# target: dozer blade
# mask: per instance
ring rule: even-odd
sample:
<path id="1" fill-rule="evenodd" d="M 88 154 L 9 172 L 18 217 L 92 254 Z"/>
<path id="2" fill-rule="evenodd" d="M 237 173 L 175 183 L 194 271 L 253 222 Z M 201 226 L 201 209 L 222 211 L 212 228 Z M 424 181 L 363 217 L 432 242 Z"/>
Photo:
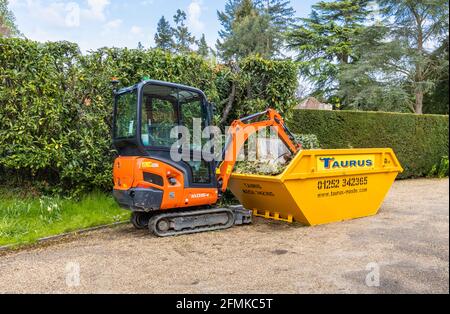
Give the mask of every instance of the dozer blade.
<path id="1" fill-rule="evenodd" d="M 160 213 L 152 217 L 148 224 L 149 231 L 157 236 L 164 237 L 203 232 L 226 229 L 236 225 L 250 224 L 252 220 L 252 215 L 251 211 L 243 209 L 242 206 L 235 206 L 228 208 L 217 208 L 198 210 L 173 212 L 171 213 Z"/>
<path id="2" fill-rule="evenodd" d="M 252 210 L 255 215 L 290 222 L 295 221 L 308 225 L 317 225 L 373 215 L 377 213 L 386 195 L 398 174 L 403 171 L 392 149 L 348 149 L 344 150 L 305 150 L 300 152 L 291 162 L 282 174 L 275 176 L 265 176 L 241 174 L 233 174 L 228 187 L 246 209 Z"/>

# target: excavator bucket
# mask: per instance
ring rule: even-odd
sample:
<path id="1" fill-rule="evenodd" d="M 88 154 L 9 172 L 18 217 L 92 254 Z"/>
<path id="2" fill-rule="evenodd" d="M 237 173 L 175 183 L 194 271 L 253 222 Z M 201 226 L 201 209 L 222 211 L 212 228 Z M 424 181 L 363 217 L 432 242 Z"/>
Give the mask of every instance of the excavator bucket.
<path id="1" fill-rule="evenodd" d="M 243 174 L 233 174 L 229 183 L 229 188 L 245 208 L 252 210 L 254 215 L 289 222 L 296 221 L 309 226 L 317 225 L 375 215 L 398 174 L 403 170 L 392 149 L 340 149 L 338 150 L 303 150 L 292 160 L 283 173 L 277 176 L 266 176 Z"/>

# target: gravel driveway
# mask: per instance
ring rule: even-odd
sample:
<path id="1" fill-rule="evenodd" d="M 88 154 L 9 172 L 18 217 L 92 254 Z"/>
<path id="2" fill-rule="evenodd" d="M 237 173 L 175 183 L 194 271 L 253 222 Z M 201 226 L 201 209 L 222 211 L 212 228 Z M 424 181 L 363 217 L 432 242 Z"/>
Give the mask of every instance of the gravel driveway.
<path id="1" fill-rule="evenodd" d="M 353 293 L 449 293 L 449 179 L 421 180 L 396 181 L 378 216 L 316 227 L 306 227 L 257 219 L 252 226 L 237 227 L 224 231 L 169 238 L 155 238 L 143 231 L 136 231 L 129 225 L 89 233 L 61 243 L 54 243 L 48 246 L 10 253 L 0 257 L 0 292 L 25 293 L 259 293 L 322 293 L 326 292 Z"/>

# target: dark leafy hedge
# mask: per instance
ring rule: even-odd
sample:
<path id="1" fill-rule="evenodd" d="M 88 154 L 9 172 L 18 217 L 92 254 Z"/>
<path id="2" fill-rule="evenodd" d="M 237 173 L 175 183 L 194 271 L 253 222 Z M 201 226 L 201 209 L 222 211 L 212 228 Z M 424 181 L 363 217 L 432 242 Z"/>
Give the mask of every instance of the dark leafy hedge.
<path id="1" fill-rule="evenodd" d="M 237 66 L 238 71 L 225 65 L 217 65 L 195 54 L 173 55 L 157 50 L 144 50 L 105 48 L 82 55 L 77 45 L 68 42 L 38 43 L 30 40 L 0 38 L 0 184 L 16 185 L 20 187 L 32 185 L 40 189 L 55 192 L 74 192 L 97 188 L 108 190 L 112 186 L 111 173 L 112 161 L 115 155 L 111 145 L 112 96 L 110 82 L 111 77 L 118 76 L 122 86 L 132 85 L 145 77 L 190 85 L 204 90 L 210 100 L 217 103 L 219 116 L 230 93 L 232 82 L 236 87 L 236 92 L 228 120 L 273 106 L 289 118 L 292 114 L 290 109 L 294 103 L 297 84 L 297 66 L 291 61 L 267 61 L 256 56 L 245 59 Z M 322 147 L 393 147 L 406 170 L 402 177 L 421 176 L 432 173 L 433 166 L 441 164 L 441 156 L 448 155 L 448 116 L 423 116 L 376 113 L 295 111 L 289 121 L 294 132 L 302 134 L 316 134 Z"/>
<path id="2" fill-rule="evenodd" d="M 277 61 L 266 60 L 258 57 L 244 59 L 241 65 L 242 72 L 240 84 L 240 92 L 238 96 L 239 110 L 236 111 L 240 115 L 245 115 L 264 110 L 270 107 L 276 109 L 285 116 L 289 114 L 290 110 L 296 103 L 296 99 L 292 97 L 298 86 L 298 66 L 291 60 Z"/>
<path id="3" fill-rule="evenodd" d="M 259 99 L 261 104 L 273 106 L 285 112 L 293 102 L 296 86 L 296 67 L 291 61 L 269 61 L 256 57 L 250 57 L 239 64 L 240 72 L 232 75 L 228 67 L 214 64 L 195 54 L 173 55 L 157 50 L 148 50 L 105 48 L 82 55 L 77 45 L 68 42 L 38 43 L 30 40 L 0 38 L 0 184 L 23 186 L 28 182 L 41 189 L 54 192 L 75 191 L 97 188 L 110 189 L 112 184 L 111 170 L 114 153 L 111 146 L 112 95 L 110 81 L 113 76 L 119 77 L 122 86 L 132 85 L 146 77 L 188 85 L 203 89 L 211 102 L 221 103 L 230 93 L 231 80 L 238 82 L 237 95 L 230 116 L 236 116 L 254 110 L 243 95 L 248 93 L 253 101 Z"/>
<path id="4" fill-rule="evenodd" d="M 405 171 L 399 178 L 419 177 L 428 175 L 435 165 L 439 165 L 443 156 L 448 156 L 449 142 L 448 134 L 449 128 L 449 117 L 441 115 L 424 115 L 388 113 L 308 110 L 296 110 L 289 122 L 291 130 L 297 133 L 309 133 L 316 134 L 322 148 L 359 148 L 390 147 L 394 150 Z"/>
<path id="5" fill-rule="evenodd" d="M 220 100 L 216 103 L 219 114 L 217 118 L 218 121 L 227 104 L 232 88 L 233 82 L 236 87 L 236 91 L 230 113 L 225 121 L 225 125 L 229 124 L 234 120 L 240 117 L 270 108 L 274 108 L 285 115 L 289 114 L 290 110 L 296 103 L 296 99 L 295 95 L 298 84 L 298 67 L 296 63 L 291 60 L 267 60 L 257 56 L 252 56 L 241 61 L 238 65 L 226 66 L 221 65 L 217 67 L 216 85 Z"/>

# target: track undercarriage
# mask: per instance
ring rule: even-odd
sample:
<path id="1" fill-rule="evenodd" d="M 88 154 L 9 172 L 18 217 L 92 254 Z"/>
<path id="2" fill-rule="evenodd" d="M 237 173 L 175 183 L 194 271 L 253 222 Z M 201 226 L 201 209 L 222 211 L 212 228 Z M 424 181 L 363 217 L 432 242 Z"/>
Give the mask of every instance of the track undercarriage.
<path id="1" fill-rule="evenodd" d="M 252 215 L 251 211 L 245 209 L 241 206 L 233 206 L 226 208 L 219 208 L 201 209 L 185 211 L 177 211 L 133 212 L 131 219 L 132 224 L 138 229 L 143 229 L 148 228 L 151 233 L 157 236 L 162 237 L 172 236 L 210 231 L 228 229 L 235 225 L 251 224 L 252 220 Z"/>

